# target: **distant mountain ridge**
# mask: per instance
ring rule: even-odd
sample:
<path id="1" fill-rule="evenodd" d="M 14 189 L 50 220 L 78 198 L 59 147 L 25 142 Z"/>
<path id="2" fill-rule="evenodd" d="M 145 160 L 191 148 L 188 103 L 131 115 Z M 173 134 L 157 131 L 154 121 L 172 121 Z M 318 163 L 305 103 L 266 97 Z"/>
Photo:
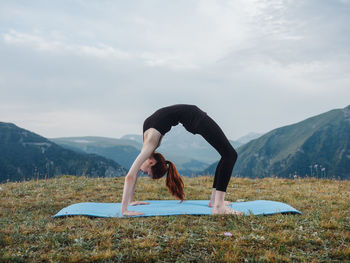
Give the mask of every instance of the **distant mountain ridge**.
<path id="1" fill-rule="evenodd" d="M 62 147 L 69 149 L 79 152 L 86 153 L 96 154 L 115 161 L 127 169 L 129 169 L 137 156 L 141 150 L 142 144 L 137 141 L 125 138 L 118 139 L 112 138 L 101 137 L 93 136 L 87 136 L 83 137 L 71 137 L 55 138 L 49 139 Z"/>
<path id="2" fill-rule="evenodd" d="M 264 134 L 259 133 L 251 132 L 237 139 L 236 142 L 240 143 L 242 145 L 247 143 L 262 136 Z"/>
<path id="3" fill-rule="evenodd" d="M 125 175 L 126 171 L 121 165 L 113 161 L 97 155 L 90 155 L 83 153 L 79 153 L 63 148 L 43 137 L 27 130 L 18 127 L 11 123 L 0 122 L 0 182 L 11 181 L 19 181 L 24 179 L 41 178 L 49 178 L 58 175 L 66 174 L 75 175 L 84 175 L 94 177 L 112 177 Z"/>
<path id="4" fill-rule="evenodd" d="M 172 128 L 170 132 L 165 135 L 162 139 L 161 146 L 156 150 L 164 154 L 165 158 L 174 162 L 179 169 L 182 174 L 189 175 L 195 174 L 203 169 L 200 169 L 204 166 L 208 167 L 212 162 L 217 160 L 221 157 L 217 152 L 201 135 L 189 133 L 181 124 Z M 240 144 L 234 141 L 230 140 L 230 142 L 234 147 L 238 147 Z M 193 169 L 189 169 L 190 166 Z M 198 166 L 195 165 L 197 162 Z"/>
<path id="5" fill-rule="evenodd" d="M 301 176 L 333 177 L 344 179 L 350 179 L 350 106 L 343 109 L 337 109 L 312 117 L 300 122 L 273 130 L 262 136 L 242 146 L 238 150 L 238 159 L 233 173 L 235 176 L 250 177 L 265 177 L 269 176 L 286 177 Z M 205 174 L 212 174 L 215 172 L 216 162 L 202 172 Z"/>
<path id="6" fill-rule="evenodd" d="M 238 150 L 239 157 L 233 172 L 233 176 L 248 177 L 262 177 L 275 176 L 279 177 L 310 176 L 350 179 L 350 106 L 343 109 L 337 109 L 315 116 L 294 124 L 275 129 L 261 136 L 257 134 L 250 134 L 230 143 Z M 20 128 L 13 124 L 0 122 L 0 181 L 50 177 L 61 174 L 66 174 L 96 176 L 120 176 L 125 174 L 140 151 L 142 146 L 142 135 L 128 134 L 119 139 L 99 137 L 76 137 L 58 138 L 49 140 L 32 132 Z M 182 126 L 178 125 L 171 130 L 162 140 L 162 145 L 156 150 L 163 154 L 169 160 L 174 161 L 181 175 L 214 174 L 219 154 L 201 136 L 188 133 Z M 241 145 L 244 140 L 250 140 L 247 144 Z"/>
<path id="7" fill-rule="evenodd" d="M 191 176 L 204 169 L 219 158 L 219 153 L 199 135 L 194 135 L 186 131 L 181 124 L 172 128 L 162 139 L 161 146 L 155 150 L 164 155 L 166 159 L 174 162 L 181 175 Z M 142 135 L 134 134 L 128 134 L 118 139 L 99 137 L 77 137 L 55 138 L 51 140 L 62 146 L 74 150 L 89 153 L 94 153 L 114 160 L 127 168 L 130 167 L 142 148 L 143 140 Z M 234 147 L 239 147 L 240 143 L 234 141 L 230 141 Z"/>
<path id="8" fill-rule="evenodd" d="M 141 146 L 143 143 L 143 136 L 138 134 L 128 134 L 123 136 L 119 139 L 130 140 L 135 141 L 139 143 Z"/>

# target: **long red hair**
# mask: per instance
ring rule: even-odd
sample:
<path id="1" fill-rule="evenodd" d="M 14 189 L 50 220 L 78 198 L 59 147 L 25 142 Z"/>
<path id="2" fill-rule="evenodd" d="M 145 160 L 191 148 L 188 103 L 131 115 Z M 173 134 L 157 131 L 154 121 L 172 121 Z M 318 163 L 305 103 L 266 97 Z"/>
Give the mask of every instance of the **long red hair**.
<path id="1" fill-rule="evenodd" d="M 184 184 L 182 179 L 179 174 L 174 164 L 170 161 L 165 160 L 165 158 L 160 153 L 154 152 L 156 153 L 153 153 L 152 157 L 157 161 L 155 165 L 151 167 L 152 171 L 152 179 L 159 179 L 165 175 L 166 174 L 167 174 L 166 181 L 166 185 L 170 193 L 174 196 L 182 201 L 184 200 L 184 196 L 185 196 L 183 188 L 184 188 Z"/>

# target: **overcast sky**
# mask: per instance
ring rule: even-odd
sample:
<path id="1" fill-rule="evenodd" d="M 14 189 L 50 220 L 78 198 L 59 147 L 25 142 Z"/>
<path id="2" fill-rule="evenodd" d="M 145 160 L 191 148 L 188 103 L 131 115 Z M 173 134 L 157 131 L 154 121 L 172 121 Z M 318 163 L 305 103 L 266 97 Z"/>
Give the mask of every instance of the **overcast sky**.
<path id="1" fill-rule="evenodd" d="M 37 0 L 30 1 L 0 0 L 0 121 L 9 122 L 47 137 L 83 136 L 92 135 L 118 138 L 127 133 L 141 133 L 144 119 L 160 107 L 181 103 L 196 104 L 216 120 L 230 139 L 235 139 L 250 132 L 265 133 L 275 128 L 294 123 L 335 108 L 343 108 L 350 104 L 350 0 L 239 0 L 225 1 L 203 0 L 179 0 L 175 1 L 153 0 L 135 1 L 109 0 L 61 0 L 57 1 Z"/>

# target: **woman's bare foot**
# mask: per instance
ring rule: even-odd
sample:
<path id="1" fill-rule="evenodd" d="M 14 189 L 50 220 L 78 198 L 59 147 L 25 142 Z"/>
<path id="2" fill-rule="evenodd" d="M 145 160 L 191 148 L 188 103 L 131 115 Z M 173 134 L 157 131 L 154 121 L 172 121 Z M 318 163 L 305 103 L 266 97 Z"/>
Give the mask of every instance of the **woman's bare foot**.
<path id="1" fill-rule="evenodd" d="M 212 214 L 230 214 L 239 215 L 243 215 L 243 213 L 241 212 L 236 211 L 231 208 L 230 208 L 226 206 L 221 206 L 223 207 L 213 207 L 212 212 Z"/>
<path id="2" fill-rule="evenodd" d="M 226 206 L 231 205 L 231 202 L 229 201 L 224 201 L 224 203 Z M 211 207 L 213 206 L 211 202 L 210 200 L 208 206 Z"/>

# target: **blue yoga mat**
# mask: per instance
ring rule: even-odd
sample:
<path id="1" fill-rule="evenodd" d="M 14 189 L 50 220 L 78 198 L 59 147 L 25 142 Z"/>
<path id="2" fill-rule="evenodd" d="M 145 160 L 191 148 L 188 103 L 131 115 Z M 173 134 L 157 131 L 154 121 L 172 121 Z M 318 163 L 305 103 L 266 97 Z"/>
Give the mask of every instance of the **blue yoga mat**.
<path id="1" fill-rule="evenodd" d="M 211 215 L 212 208 L 208 206 L 209 200 L 187 200 L 182 203 L 177 200 L 145 200 L 151 204 L 147 205 L 128 206 L 128 210 L 139 211 L 146 214 L 141 216 L 158 216 L 181 215 Z M 98 217 L 127 217 L 122 215 L 120 211 L 121 207 L 121 203 L 102 203 L 87 202 L 83 203 L 77 203 L 64 208 L 52 217 L 79 215 Z M 238 202 L 234 202 L 230 205 L 234 210 L 242 212 L 246 215 L 268 215 L 282 213 L 291 213 L 302 214 L 298 210 L 287 204 L 281 202 L 262 200 L 255 200 L 257 201 Z M 133 216 L 136 217 L 141 217 L 139 216 Z"/>

